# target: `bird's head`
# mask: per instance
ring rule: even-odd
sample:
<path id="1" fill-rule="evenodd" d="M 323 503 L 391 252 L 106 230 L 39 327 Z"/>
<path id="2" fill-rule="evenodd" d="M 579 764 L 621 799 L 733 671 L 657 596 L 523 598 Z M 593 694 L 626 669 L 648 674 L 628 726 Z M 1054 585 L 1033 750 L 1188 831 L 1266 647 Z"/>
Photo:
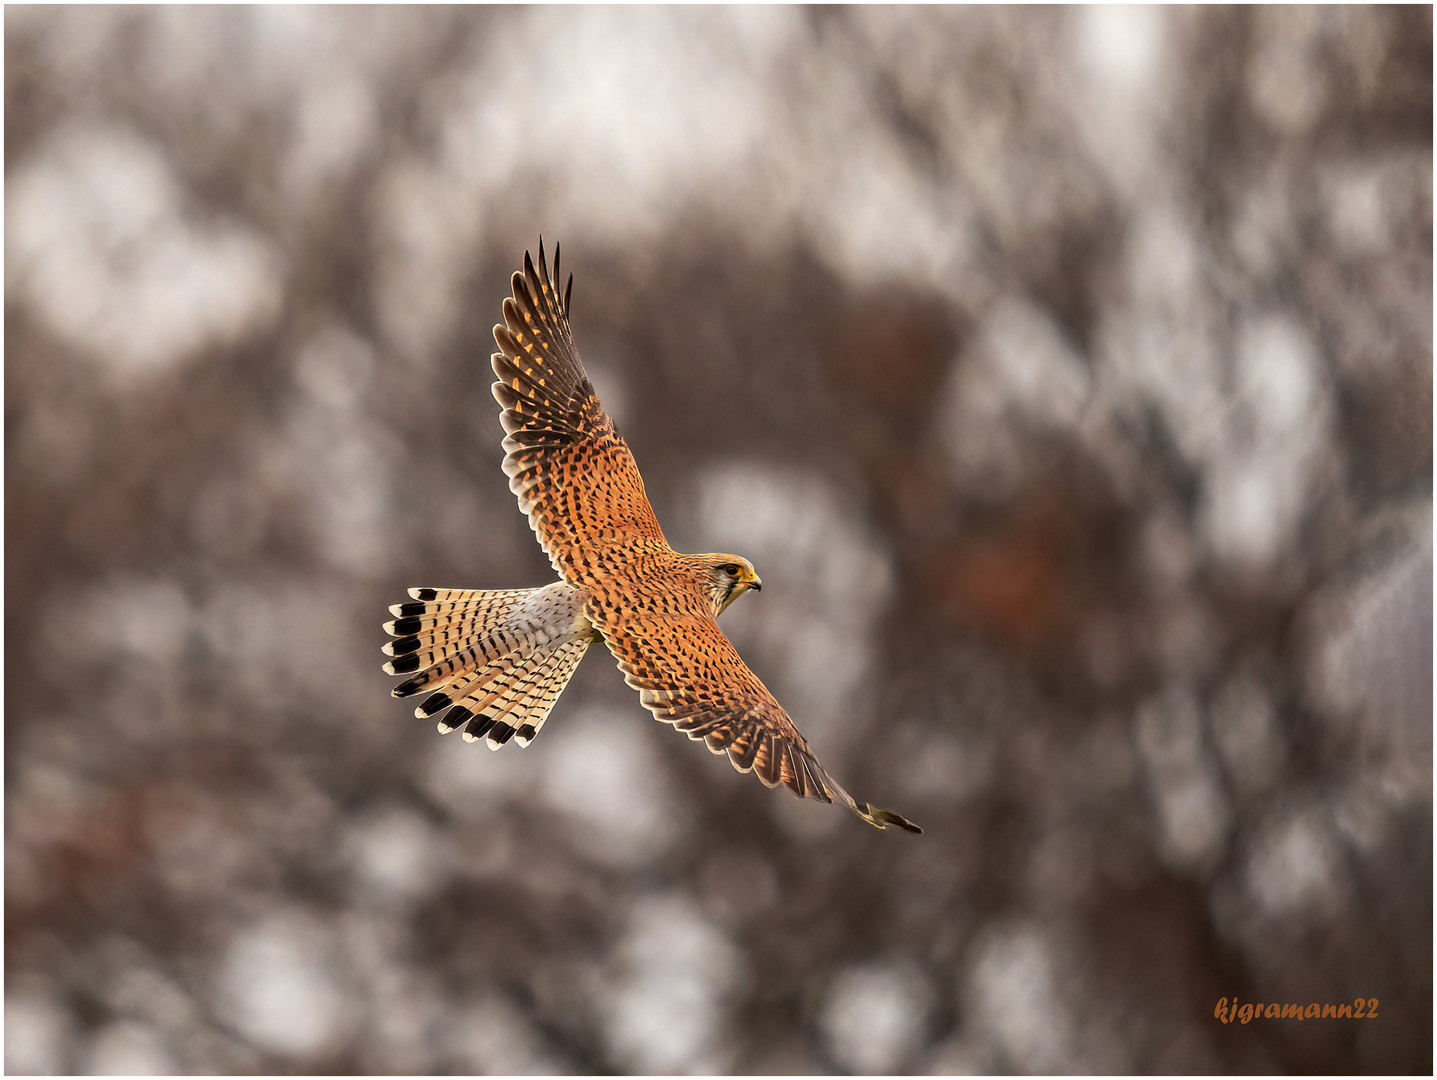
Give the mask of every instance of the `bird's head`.
<path id="1" fill-rule="evenodd" d="M 761 590 L 762 584 L 753 566 L 747 559 L 729 554 L 717 553 L 701 556 L 708 590 L 716 617 L 724 611 L 732 602 L 745 592 Z"/>

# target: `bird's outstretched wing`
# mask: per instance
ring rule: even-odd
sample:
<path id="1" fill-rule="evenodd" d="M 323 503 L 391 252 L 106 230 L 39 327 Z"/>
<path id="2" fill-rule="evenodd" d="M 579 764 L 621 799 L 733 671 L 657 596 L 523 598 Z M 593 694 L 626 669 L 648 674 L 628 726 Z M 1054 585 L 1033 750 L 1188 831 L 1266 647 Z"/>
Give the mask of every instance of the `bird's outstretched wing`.
<path id="1" fill-rule="evenodd" d="M 866 821 L 880 829 L 894 826 L 920 834 L 921 828 L 895 812 L 855 800 L 814 758 L 805 739 L 764 684 L 746 665 L 714 619 L 705 613 L 634 618 L 606 633 L 606 640 L 630 686 L 639 691 L 641 703 L 659 720 L 706 744 L 714 754 L 725 754 L 740 772 L 753 772 L 767 787 L 783 784 L 797 795 L 824 802 L 841 801 Z"/>
<path id="2" fill-rule="evenodd" d="M 557 289 L 560 249 L 555 248 L 554 279 L 550 278 L 540 240 L 538 270 L 526 251 L 523 271 L 512 275 L 512 296 L 503 303 L 504 322 L 493 329 L 500 351 L 491 360 L 498 379 L 492 390 L 502 409 L 501 421 L 506 432 L 504 470 L 521 507 L 557 572 L 572 583 L 590 585 L 617 561 L 630 562 L 646 550 L 669 551 L 631 453 L 600 404 L 574 346 L 568 322 L 569 288 L 561 301 Z"/>

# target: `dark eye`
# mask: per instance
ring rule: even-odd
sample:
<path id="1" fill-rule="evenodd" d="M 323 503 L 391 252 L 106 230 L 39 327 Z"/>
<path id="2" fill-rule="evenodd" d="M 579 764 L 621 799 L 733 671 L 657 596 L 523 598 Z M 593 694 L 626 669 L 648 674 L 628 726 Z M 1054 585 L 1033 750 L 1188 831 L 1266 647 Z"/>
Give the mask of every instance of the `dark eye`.
<path id="1" fill-rule="evenodd" d="M 738 565 L 734 564 L 728 564 L 721 568 L 724 573 L 731 577 L 736 578 L 740 576 L 740 569 Z"/>

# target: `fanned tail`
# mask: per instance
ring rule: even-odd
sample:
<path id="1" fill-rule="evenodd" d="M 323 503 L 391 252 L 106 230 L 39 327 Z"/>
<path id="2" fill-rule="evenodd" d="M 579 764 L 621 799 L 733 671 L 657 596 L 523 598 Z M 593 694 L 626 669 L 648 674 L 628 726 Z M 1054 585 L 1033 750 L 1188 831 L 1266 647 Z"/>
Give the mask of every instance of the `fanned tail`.
<path id="1" fill-rule="evenodd" d="M 483 737 L 492 750 L 512 739 L 525 747 L 537 734 L 593 638 L 593 630 L 582 614 L 584 594 L 566 583 L 558 582 L 543 588 L 519 590 L 472 590 L 410 589 L 415 602 L 391 606 L 395 619 L 384 624 L 385 631 L 397 639 L 382 646 L 384 654 L 394 657 L 383 666 L 388 674 L 411 676 L 392 690 L 394 697 L 406 697 L 429 691 L 415 710 L 418 718 L 438 717 L 437 726 L 443 734 L 461 727 L 468 742 Z"/>

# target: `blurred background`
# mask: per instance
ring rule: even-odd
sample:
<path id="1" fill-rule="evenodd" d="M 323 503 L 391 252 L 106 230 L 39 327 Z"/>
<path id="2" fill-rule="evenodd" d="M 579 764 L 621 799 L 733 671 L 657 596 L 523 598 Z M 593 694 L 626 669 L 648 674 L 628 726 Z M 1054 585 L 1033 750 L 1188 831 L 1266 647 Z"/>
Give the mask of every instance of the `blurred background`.
<path id="1" fill-rule="evenodd" d="M 8 7 L 5 12 L 6 892 L 5 1065 L 10 1072 L 1431 1072 L 1432 1066 L 1432 9 L 526 9 Z M 408 586 L 520 587 L 553 579 L 504 479 L 488 357 L 508 277 L 542 233 L 574 274 L 574 336 L 676 548 L 744 553 L 766 584 L 725 615 L 724 627 L 845 785 L 924 824 L 924 837 L 872 831 L 848 814 L 765 789 L 649 717 L 603 650 L 593 649 L 535 745 L 493 752 L 444 737 L 387 693 L 380 624 Z M 1219 1023 L 1216 1001 L 1332 1003 L 1378 997 L 1377 1020 Z"/>

